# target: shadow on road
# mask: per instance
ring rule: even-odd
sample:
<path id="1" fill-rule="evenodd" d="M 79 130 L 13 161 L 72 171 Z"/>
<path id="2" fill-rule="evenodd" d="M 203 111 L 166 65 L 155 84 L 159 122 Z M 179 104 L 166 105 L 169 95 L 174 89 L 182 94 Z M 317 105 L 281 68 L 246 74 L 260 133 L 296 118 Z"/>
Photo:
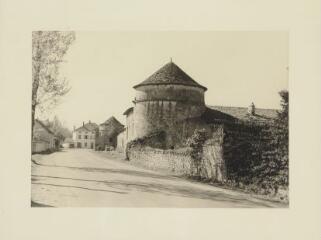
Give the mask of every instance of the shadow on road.
<path id="1" fill-rule="evenodd" d="M 55 165 L 45 164 L 39 163 L 34 160 L 32 160 L 33 163 L 40 166 L 60 168 L 65 168 L 74 170 L 78 170 L 90 172 L 112 173 L 142 177 L 154 178 L 161 179 L 166 179 L 170 180 L 171 179 L 180 180 L 180 178 L 173 176 L 164 175 L 153 173 L 139 171 L 124 169 L 116 169 L 102 168 L 82 167 L 74 167 L 59 165 Z"/>
<path id="2" fill-rule="evenodd" d="M 33 182 L 32 184 L 37 185 L 42 185 L 58 187 L 59 187 L 76 188 L 81 189 L 93 191 L 99 191 L 115 193 L 122 194 L 126 194 L 126 192 L 113 191 L 101 189 L 97 189 L 84 187 L 69 185 L 63 185 L 55 184 L 41 183 L 37 183 Z"/>
<path id="3" fill-rule="evenodd" d="M 163 194 L 161 195 L 201 199 L 215 201 L 219 201 L 233 203 L 237 205 L 239 204 L 245 207 L 276 207 L 272 205 L 261 201 L 257 201 L 246 198 L 246 196 L 235 196 L 231 194 L 218 191 L 210 191 L 199 189 L 195 187 L 191 186 L 182 186 L 175 184 L 171 185 L 171 184 L 167 182 L 163 184 L 146 182 L 147 183 L 128 181 L 109 181 L 105 180 L 101 181 L 100 180 L 82 179 L 63 177 L 50 176 L 36 175 L 32 175 L 33 179 L 33 184 L 48 185 L 58 187 L 66 187 L 79 188 L 87 190 L 96 191 L 103 191 L 115 193 L 124 194 L 128 193 L 134 190 L 141 192 Z M 114 191 L 75 186 L 73 185 L 59 185 L 55 184 L 43 183 L 42 180 L 46 180 L 48 179 L 55 179 L 70 180 L 84 182 L 91 182 L 105 185 L 106 187 L 113 188 L 119 191 Z M 35 177 L 40 179 L 34 179 Z"/>

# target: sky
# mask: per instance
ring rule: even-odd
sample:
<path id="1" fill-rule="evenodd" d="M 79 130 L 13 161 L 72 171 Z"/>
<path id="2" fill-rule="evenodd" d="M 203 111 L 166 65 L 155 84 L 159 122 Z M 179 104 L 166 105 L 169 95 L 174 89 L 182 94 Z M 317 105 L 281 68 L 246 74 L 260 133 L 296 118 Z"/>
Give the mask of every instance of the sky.
<path id="1" fill-rule="evenodd" d="M 46 116 L 51 118 L 55 115 L 70 128 L 79 126 L 84 122 L 90 121 L 100 124 L 112 116 L 116 117 L 121 123 L 125 123 L 124 111 L 133 105 L 132 101 L 135 95 L 133 86 L 141 82 L 171 60 L 175 63 L 196 81 L 209 89 L 205 92 L 205 101 L 207 105 L 214 105 L 248 107 L 252 101 L 259 108 L 280 108 L 280 99 L 278 92 L 284 89 L 288 89 L 288 36 L 287 32 L 256 31 L 252 32 L 235 31 L 189 32 L 131 32 L 76 32 L 76 39 L 69 49 L 65 57 L 65 61 L 60 70 L 61 74 L 68 80 L 72 90 L 62 99 L 60 104 Z"/>

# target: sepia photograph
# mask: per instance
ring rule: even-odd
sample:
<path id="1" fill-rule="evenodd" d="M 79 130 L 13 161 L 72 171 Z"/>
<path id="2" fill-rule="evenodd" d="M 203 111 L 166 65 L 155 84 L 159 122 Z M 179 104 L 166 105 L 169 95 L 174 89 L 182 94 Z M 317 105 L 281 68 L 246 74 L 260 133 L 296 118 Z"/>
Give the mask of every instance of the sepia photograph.
<path id="1" fill-rule="evenodd" d="M 114 207 L 137 208 L 289 208 L 289 133 L 289 36 L 287 31 L 33 31 L 30 35 L 32 44 L 31 131 L 31 207 Z"/>
<path id="2" fill-rule="evenodd" d="M 0 138 L 1 154 L 0 183 L 0 240 L 53 240 L 127 240 L 145 239 L 160 240 L 218 239 L 227 240 L 319 240 L 321 235 L 321 147 L 321 93 L 321 54 L 320 1 L 286 0 L 258 1 L 238 0 L 172 1 L 168 0 L 156 1 L 145 0 L 125 1 L 94 0 L 90 1 L 69 0 L 42 1 L 0 0 L 0 101 L 1 111 Z"/>

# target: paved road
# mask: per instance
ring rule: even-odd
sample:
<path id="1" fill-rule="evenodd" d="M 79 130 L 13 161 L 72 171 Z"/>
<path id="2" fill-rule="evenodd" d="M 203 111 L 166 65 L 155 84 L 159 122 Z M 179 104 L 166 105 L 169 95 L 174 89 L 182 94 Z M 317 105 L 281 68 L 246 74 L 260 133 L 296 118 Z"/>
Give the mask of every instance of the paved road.
<path id="1" fill-rule="evenodd" d="M 206 207 L 287 207 L 282 204 L 268 201 L 260 200 L 243 193 L 219 188 L 160 173 L 139 168 L 131 165 L 125 161 L 114 159 L 109 159 L 105 154 L 83 149 L 71 149 L 47 155 L 32 155 L 32 206 L 43 207 L 47 206 L 60 207 L 195 207 L 199 208 Z"/>

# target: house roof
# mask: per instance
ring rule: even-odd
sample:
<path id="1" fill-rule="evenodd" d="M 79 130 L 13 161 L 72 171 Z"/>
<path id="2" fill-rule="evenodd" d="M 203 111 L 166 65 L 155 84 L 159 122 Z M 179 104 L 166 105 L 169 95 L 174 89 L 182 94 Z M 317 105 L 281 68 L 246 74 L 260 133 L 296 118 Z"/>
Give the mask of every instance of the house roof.
<path id="1" fill-rule="evenodd" d="M 207 88 L 201 85 L 194 80 L 173 62 L 169 62 L 149 77 L 144 81 L 139 84 L 134 86 L 135 89 L 141 86 L 154 85 L 165 85 L 170 84 L 179 85 L 192 86 L 202 88 L 206 92 Z"/>
<path id="2" fill-rule="evenodd" d="M 49 133 L 53 135 L 54 135 L 54 132 L 47 126 L 41 121 L 39 119 L 35 119 L 36 122 Z"/>
<path id="3" fill-rule="evenodd" d="M 89 122 L 80 127 L 74 130 L 77 131 L 93 131 L 97 129 L 98 127 L 99 126 L 95 123 Z"/>
<path id="4" fill-rule="evenodd" d="M 116 136 L 120 133 L 119 132 L 123 131 L 124 127 L 116 118 L 112 116 L 103 123 L 99 125 L 103 127 L 101 128 L 100 129 L 100 135 L 99 139 L 102 140 L 108 137 L 108 138 Z"/>
<path id="5" fill-rule="evenodd" d="M 127 115 L 131 112 L 133 111 L 133 107 L 131 107 L 127 109 L 123 114 L 123 115 Z"/>
<path id="6" fill-rule="evenodd" d="M 104 122 L 105 123 L 99 124 L 102 125 L 109 125 L 116 126 L 114 125 L 123 126 L 123 124 L 122 124 L 113 116 L 111 117 Z"/>
<path id="7" fill-rule="evenodd" d="M 80 127 L 74 130 L 75 131 L 90 131 L 90 130 L 83 126 Z"/>
<path id="8" fill-rule="evenodd" d="M 88 130 L 92 131 L 98 128 L 98 125 L 96 123 L 88 122 L 90 123 L 86 123 L 85 126 Z"/>
<path id="9" fill-rule="evenodd" d="M 248 114 L 248 108 L 244 107 L 237 107 L 217 106 L 207 106 L 207 108 L 205 112 L 202 117 L 202 118 L 208 122 L 212 120 L 226 120 L 230 121 L 241 120 L 247 120 L 266 121 L 275 119 L 277 116 L 277 112 L 279 112 L 275 109 L 268 109 L 256 108 L 255 110 L 255 114 L 253 115 Z"/>

